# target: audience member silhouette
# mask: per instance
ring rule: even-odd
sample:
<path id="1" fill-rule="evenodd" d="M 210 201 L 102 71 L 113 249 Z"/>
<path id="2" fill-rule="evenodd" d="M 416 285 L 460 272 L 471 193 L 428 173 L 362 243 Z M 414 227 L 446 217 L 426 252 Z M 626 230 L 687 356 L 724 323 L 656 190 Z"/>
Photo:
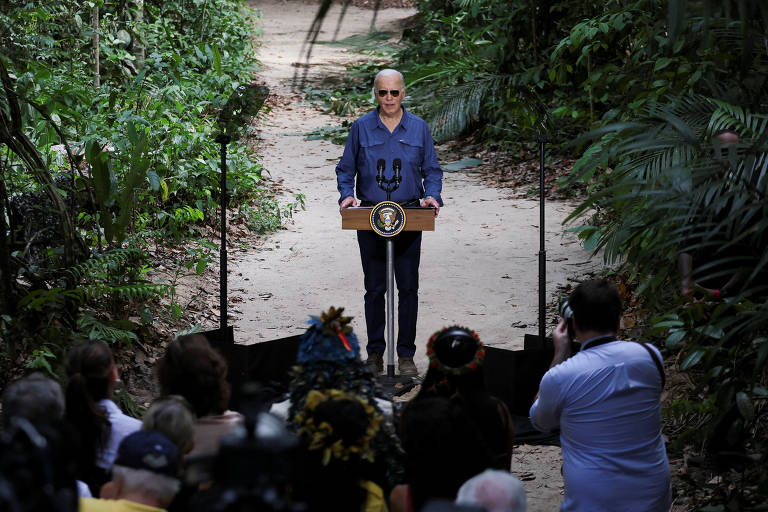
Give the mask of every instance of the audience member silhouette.
<path id="1" fill-rule="evenodd" d="M 303 410 L 294 419 L 303 449 L 299 466 L 301 470 L 298 481 L 297 498 L 307 504 L 308 510 L 321 512 L 330 509 L 341 512 L 386 512 L 386 505 L 382 488 L 372 481 L 364 479 L 364 461 L 372 462 L 375 457 L 372 445 L 373 438 L 378 431 L 382 420 L 378 412 L 362 398 L 339 390 L 315 390 L 308 393 Z"/>
<path id="2" fill-rule="evenodd" d="M 521 481 L 506 471 L 492 470 L 487 470 L 471 478 L 460 487 L 456 500 L 456 505 L 480 505 L 488 512 L 526 512 L 526 496 L 524 487 Z"/>
<path id="3" fill-rule="evenodd" d="M 493 466 L 493 457 L 474 422 L 459 403 L 442 396 L 413 399 L 403 410 L 399 430 L 402 444 L 406 454 L 406 476 L 408 484 L 397 486 L 390 495 L 390 509 L 394 512 L 410 512 L 420 510 L 430 500 L 454 500 L 461 485 L 471 477 Z"/>
<path id="4" fill-rule="evenodd" d="M 2 431 L 0 435 L 0 510 L 27 512 L 73 512 L 77 510 L 78 487 L 75 478 L 78 445 L 76 432 L 63 420 L 65 407 L 63 391 L 58 383 L 40 373 L 35 373 L 10 383 L 4 392 L 2 404 Z"/>
<path id="5" fill-rule="evenodd" d="M 374 459 L 361 464 L 361 469 L 365 474 L 364 480 L 375 482 L 387 493 L 404 478 L 403 460 L 404 456 L 391 421 L 392 405 L 390 401 L 381 398 L 382 393 L 369 366 L 360 360 L 360 346 L 349 323 L 351 319 L 342 315 L 344 308 L 332 308 L 317 317 L 312 316 L 308 322 L 310 326 L 302 336 L 295 365 L 292 369 L 288 403 L 276 404 L 281 410 L 288 410 L 287 421 L 291 428 L 299 429 L 293 420 L 304 407 L 308 395 L 312 390 L 337 389 L 359 397 L 374 408 L 384 419 L 373 440 Z"/>
<path id="6" fill-rule="evenodd" d="M 190 452 L 194 445 L 195 416 L 189 403 L 181 395 L 169 395 L 155 400 L 142 417 L 142 430 L 149 430 L 156 431 L 162 434 L 176 445 L 179 451 L 180 462 L 184 455 Z"/>
<path id="7" fill-rule="evenodd" d="M 461 326 L 451 326 L 434 333 L 427 345 L 427 353 L 430 363 L 419 393 L 416 399 L 433 396 L 441 396 L 452 399 L 460 404 L 471 418 L 494 457 L 493 468 L 507 471 L 510 469 L 514 433 L 512 418 L 504 402 L 491 395 L 486 389 L 483 371 L 485 352 L 484 346 L 475 332 Z"/>
<path id="8" fill-rule="evenodd" d="M 227 379 L 227 364 L 224 358 L 212 347 L 203 335 L 189 335 L 179 337 L 169 344 L 163 357 L 160 361 L 157 370 L 162 395 L 179 395 L 185 398 L 192 407 L 197 417 L 194 432 L 194 445 L 191 451 L 186 455 L 190 458 L 216 455 L 221 437 L 239 432 L 243 425 L 243 418 L 240 413 L 228 410 L 230 388 Z"/>
<path id="9" fill-rule="evenodd" d="M 154 431 L 137 431 L 125 437 L 120 444 L 115 462 L 111 472 L 112 479 L 103 487 L 100 499 L 84 498 L 80 500 L 80 512 L 163 512 L 173 499 L 181 485 L 177 478 L 178 470 L 178 451 L 175 445 L 163 435 Z"/>
<path id="10" fill-rule="evenodd" d="M 197 492 L 197 486 L 193 484 L 186 485 L 184 470 L 185 471 L 184 456 L 192 450 L 194 444 L 195 416 L 188 401 L 179 395 L 170 395 L 155 400 L 145 413 L 142 419 L 142 430 L 159 432 L 176 445 L 179 455 L 179 477 L 183 485 L 168 508 L 169 511 L 188 511 L 190 498 Z"/>
<path id="11" fill-rule="evenodd" d="M 118 380 L 118 370 L 111 351 L 107 345 L 99 341 L 89 340 L 76 345 L 70 350 L 67 361 L 67 373 L 69 380 L 66 390 L 66 418 L 75 427 L 80 437 L 80 447 L 78 461 L 78 479 L 87 483 L 93 495 L 98 496 L 101 485 L 107 481 L 117 453 L 117 449 L 123 438 L 141 427 L 141 422 L 123 413 L 111 399 Z"/>

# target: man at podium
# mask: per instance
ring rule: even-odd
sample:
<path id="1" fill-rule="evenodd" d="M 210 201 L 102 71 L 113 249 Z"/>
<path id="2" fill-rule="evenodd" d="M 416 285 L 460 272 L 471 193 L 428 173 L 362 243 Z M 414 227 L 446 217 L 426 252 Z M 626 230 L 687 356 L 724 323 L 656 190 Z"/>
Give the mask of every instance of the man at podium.
<path id="1" fill-rule="evenodd" d="M 442 171 L 437 160 L 432 137 L 427 123 L 401 106 L 406 93 L 403 75 L 394 69 L 386 69 L 379 72 L 374 79 L 373 92 L 379 107 L 355 121 L 351 127 L 343 155 L 336 169 L 340 209 L 357 206 L 372 206 L 387 199 L 387 194 L 377 183 L 377 174 L 382 166 L 386 176 L 392 176 L 395 159 L 400 161 L 402 180 L 399 187 L 392 192 L 390 199 L 406 207 L 415 206 L 434 207 L 436 216 L 441 206 Z M 398 322 L 397 351 L 400 375 L 417 375 L 417 370 L 414 361 L 416 328 L 418 305 L 418 270 L 420 259 L 421 231 L 404 231 L 394 237 L 394 269 L 398 292 Z M 364 307 L 366 319 L 368 364 L 378 373 L 383 372 L 383 354 L 386 348 L 385 331 L 386 254 L 385 239 L 373 232 L 358 230 L 357 234 L 364 276 Z"/>

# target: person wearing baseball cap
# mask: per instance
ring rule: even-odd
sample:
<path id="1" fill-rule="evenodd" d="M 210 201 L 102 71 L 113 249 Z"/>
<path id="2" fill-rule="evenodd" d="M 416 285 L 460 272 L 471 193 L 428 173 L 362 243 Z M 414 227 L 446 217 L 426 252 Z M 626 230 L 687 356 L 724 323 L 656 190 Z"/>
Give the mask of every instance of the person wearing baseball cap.
<path id="1" fill-rule="evenodd" d="M 119 447 L 116 460 L 112 470 L 112 480 L 101 489 L 101 499 L 85 498 L 80 499 L 80 512 L 164 512 L 179 490 L 180 483 L 177 477 L 179 469 L 179 456 L 177 446 L 157 431 L 148 430 L 135 432 L 124 438 Z"/>

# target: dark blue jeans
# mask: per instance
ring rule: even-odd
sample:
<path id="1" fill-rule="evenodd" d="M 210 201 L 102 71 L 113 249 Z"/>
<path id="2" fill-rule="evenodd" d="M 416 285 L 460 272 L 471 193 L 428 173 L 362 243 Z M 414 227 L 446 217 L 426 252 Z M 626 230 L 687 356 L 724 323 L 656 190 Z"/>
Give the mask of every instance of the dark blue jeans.
<path id="1" fill-rule="evenodd" d="M 404 231 L 394 237 L 394 269 L 396 285 L 398 290 L 398 325 L 396 349 L 398 357 L 413 357 L 415 350 L 415 342 L 418 307 L 418 272 L 422 234 L 420 231 Z M 386 349 L 385 331 L 386 315 L 385 311 L 386 279 L 386 239 L 370 231 L 357 231 L 364 277 L 365 294 L 364 298 L 367 333 L 367 354 L 375 353 L 383 354 Z"/>

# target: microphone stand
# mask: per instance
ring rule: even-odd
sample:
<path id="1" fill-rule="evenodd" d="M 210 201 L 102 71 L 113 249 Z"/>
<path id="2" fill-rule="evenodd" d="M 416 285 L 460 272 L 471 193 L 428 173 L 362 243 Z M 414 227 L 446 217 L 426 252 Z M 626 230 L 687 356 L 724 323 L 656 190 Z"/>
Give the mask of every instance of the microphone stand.
<path id="1" fill-rule="evenodd" d="M 538 322 L 539 326 L 539 341 L 543 344 L 545 340 L 545 332 L 546 324 L 545 319 L 546 297 L 546 261 L 545 236 L 545 145 L 549 140 L 548 136 L 542 132 L 536 135 L 536 140 L 539 146 L 540 160 L 540 183 L 539 187 L 540 195 L 540 239 L 539 264 L 539 317 Z"/>
<path id="2" fill-rule="evenodd" d="M 395 378 L 394 351 L 394 242 L 392 237 L 386 239 L 386 280 L 387 284 L 386 299 L 387 319 L 386 323 L 387 327 L 387 378 Z M 387 201 L 391 201 L 391 193 L 397 189 L 401 181 L 401 164 L 398 158 L 393 163 L 393 169 L 394 175 L 388 179 L 384 178 L 382 168 L 377 177 L 377 182 L 379 187 L 386 192 Z"/>
<path id="3" fill-rule="evenodd" d="M 228 196 L 226 182 L 227 184 L 227 144 L 232 140 L 229 135 L 222 133 L 217 136 L 215 141 L 220 144 L 220 207 L 221 211 L 220 220 L 221 229 L 220 234 L 220 329 L 221 340 L 226 339 L 228 323 L 227 312 L 227 298 L 228 294 L 227 287 L 227 216 Z"/>

